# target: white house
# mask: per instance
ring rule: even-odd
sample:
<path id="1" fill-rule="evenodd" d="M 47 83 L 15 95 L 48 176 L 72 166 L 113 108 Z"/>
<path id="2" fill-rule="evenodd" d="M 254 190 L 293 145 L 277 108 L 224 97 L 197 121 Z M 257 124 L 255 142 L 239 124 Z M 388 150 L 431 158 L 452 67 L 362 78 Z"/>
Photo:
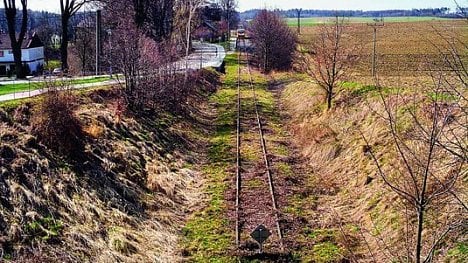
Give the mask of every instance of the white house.
<path id="1" fill-rule="evenodd" d="M 33 34 L 25 38 L 22 44 L 22 62 L 29 66 L 30 73 L 34 75 L 42 69 L 44 65 L 44 46 L 42 42 L 35 32 Z M 7 76 L 11 74 L 14 70 L 15 66 L 13 53 L 11 47 L 11 42 L 8 34 L 0 34 L 0 76 Z"/>

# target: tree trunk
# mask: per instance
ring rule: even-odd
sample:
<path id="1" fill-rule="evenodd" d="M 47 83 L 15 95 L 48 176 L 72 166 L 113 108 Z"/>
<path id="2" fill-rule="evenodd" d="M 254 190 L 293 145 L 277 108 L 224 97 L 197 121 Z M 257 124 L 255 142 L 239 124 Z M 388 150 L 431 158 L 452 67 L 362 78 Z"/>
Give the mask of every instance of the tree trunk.
<path id="1" fill-rule="evenodd" d="M 60 48 L 61 58 L 61 67 L 63 71 L 68 70 L 68 27 L 69 19 L 70 17 L 66 14 L 62 14 L 62 22 L 61 20 L 62 26 L 62 36 Z"/>
<path id="2" fill-rule="evenodd" d="M 416 253 L 416 263 L 420 263 L 421 261 L 422 240 L 423 225 L 424 215 L 424 207 L 425 206 L 421 205 L 420 206 L 418 209 L 418 223 L 417 234 Z"/>
<path id="3" fill-rule="evenodd" d="M 327 92 L 327 110 L 330 110 L 332 108 L 332 104 L 333 94 L 332 92 Z"/>
<path id="4" fill-rule="evenodd" d="M 22 2 L 22 15 L 21 28 L 18 39 L 16 37 L 16 20 L 17 10 L 14 1 L 7 4 L 4 0 L 4 9 L 8 30 L 9 37 L 11 42 L 11 46 L 14 57 L 16 76 L 18 78 L 25 78 L 25 74 L 22 65 L 22 54 L 21 50 L 22 44 L 26 34 L 27 28 L 27 21 L 28 17 L 27 8 L 26 2 Z"/>
<path id="5" fill-rule="evenodd" d="M 20 79 L 24 79 L 26 76 L 25 72 L 23 68 L 22 61 L 22 57 L 21 46 L 15 45 L 16 47 L 13 48 L 14 59 L 15 65 L 16 77 Z"/>

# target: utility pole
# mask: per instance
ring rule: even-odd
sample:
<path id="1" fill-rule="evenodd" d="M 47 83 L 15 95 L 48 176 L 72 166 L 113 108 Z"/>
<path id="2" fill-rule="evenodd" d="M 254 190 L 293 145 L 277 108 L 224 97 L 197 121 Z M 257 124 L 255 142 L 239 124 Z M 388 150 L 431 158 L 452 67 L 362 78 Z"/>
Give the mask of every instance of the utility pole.
<path id="1" fill-rule="evenodd" d="M 301 16 L 302 8 L 300 9 L 296 9 L 297 15 L 297 26 L 298 34 L 301 34 Z"/>
<path id="2" fill-rule="evenodd" d="M 109 46 L 108 57 L 109 69 L 110 78 L 112 78 L 112 72 L 113 74 L 112 67 L 112 58 L 113 60 L 112 53 L 112 31 L 113 30 L 109 29 L 106 31 L 109 38 Z"/>
<path id="3" fill-rule="evenodd" d="M 373 45 L 372 64 L 372 76 L 375 77 L 376 75 L 376 51 L 377 33 L 377 28 L 379 27 L 383 27 L 384 25 L 383 17 L 379 19 L 374 19 L 374 23 L 368 23 L 367 25 L 372 27 L 373 29 Z"/>
<path id="4" fill-rule="evenodd" d="M 97 10 L 96 13 L 96 70 L 95 74 L 98 75 L 99 75 L 100 71 L 100 58 L 102 51 L 101 39 L 102 27 L 101 10 Z"/>

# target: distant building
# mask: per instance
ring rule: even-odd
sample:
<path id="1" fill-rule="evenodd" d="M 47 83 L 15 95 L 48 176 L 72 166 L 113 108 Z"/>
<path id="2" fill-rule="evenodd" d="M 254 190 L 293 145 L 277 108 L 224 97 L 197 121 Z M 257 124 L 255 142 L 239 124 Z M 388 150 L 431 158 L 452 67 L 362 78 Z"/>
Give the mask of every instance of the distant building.
<path id="1" fill-rule="evenodd" d="M 22 59 L 23 65 L 27 65 L 29 68 L 29 73 L 34 75 L 43 69 L 44 63 L 44 46 L 42 42 L 35 32 L 33 34 L 25 38 L 22 44 Z M 11 42 L 8 34 L 0 34 L 0 76 L 6 76 L 10 75 L 14 72 L 15 66 L 13 52 L 11 46 Z"/>

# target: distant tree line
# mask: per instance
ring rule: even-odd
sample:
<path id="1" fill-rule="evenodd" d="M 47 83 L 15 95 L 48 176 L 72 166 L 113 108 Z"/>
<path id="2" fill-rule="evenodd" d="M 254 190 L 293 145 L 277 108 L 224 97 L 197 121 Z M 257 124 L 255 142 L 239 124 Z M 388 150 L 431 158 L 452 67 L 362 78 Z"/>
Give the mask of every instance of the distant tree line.
<path id="1" fill-rule="evenodd" d="M 451 12 L 450 8 L 444 7 L 440 8 L 413 9 L 409 10 L 389 10 L 373 11 L 351 10 L 303 10 L 301 13 L 301 17 L 333 17 L 337 15 L 341 16 L 352 17 L 390 17 L 413 16 L 422 16 L 445 17 L 459 17 L 459 13 L 467 10 L 458 10 L 455 12 Z M 288 10 L 275 10 L 279 15 L 283 17 L 292 18 L 297 17 L 297 11 L 293 9 Z M 241 13 L 240 15 L 243 20 L 253 19 L 257 13 L 261 11 L 260 9 L 253 9 Z"/>
<path id="2" fill-rule="evenodd" d="M 27 25 L 28 31 L 35 31 L 36 29 L 48 24 L 49 27 L 54 28 L 59 34 L 60 28 L 60 14 L 44 11 L 40 11 L 28 10 L 28 20 Z M 8 29 L 4 9 L 0 7 L 0 30 L 4 33 L 6 33 Z M 75 15 L 73 20 L 71 21 L 70 28 L 75 28 L 79 22 L 83 20 L 85 16 L 87 16 L 90 14 L 84 12 L 80 12 Z M 19 28 L 21 24 L 21 20 L 17 18 L 16 23 L 17 28 Z"/>

